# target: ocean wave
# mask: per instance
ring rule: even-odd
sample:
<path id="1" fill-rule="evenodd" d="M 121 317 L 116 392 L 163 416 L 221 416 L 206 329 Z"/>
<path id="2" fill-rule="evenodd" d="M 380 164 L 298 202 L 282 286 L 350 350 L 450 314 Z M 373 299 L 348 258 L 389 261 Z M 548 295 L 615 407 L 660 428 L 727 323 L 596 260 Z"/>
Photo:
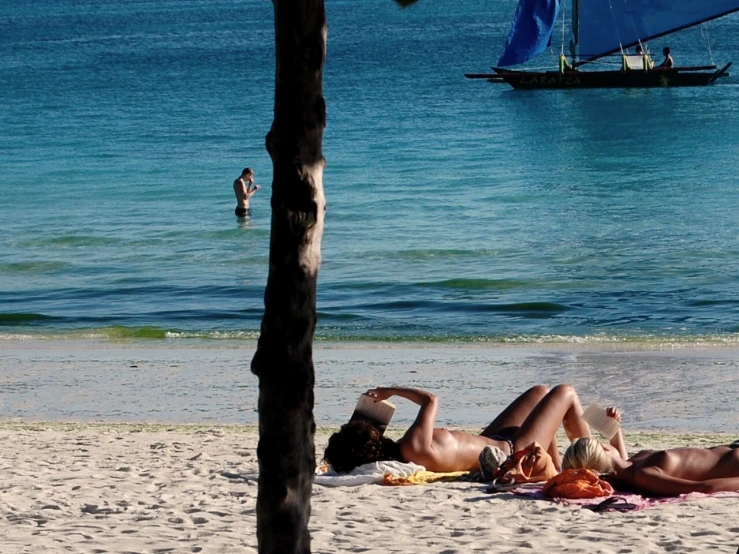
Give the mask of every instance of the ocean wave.
<path id="1" fill-rule="evenodd" d="M 318 344 L 325 343 L 375 343 L 387 345 L 409 343 L 415 344 L 500 345 L 617 345 L 626 345 L 650 347 L 704 347 L 739 346 L 739 333 L 689 335 L 657 334 L 602 333 L 578 335 L 556 334 L 467 335 L 452 333 L 444 335 L 424 333 L 377 333 L 357 331 L 318 330 L 313 341 Z M 113 326 L 101 328 L 58 331 L 25 329 L 21 332 L 0 332 L 0 340 L 33 340 L 66 341 L 83 340 L 136 341 L 140 340 L 155 341 L 188 340 L 207 341 L 257 341 L 261 333 L 256 330 L 174 330 L 151 326 L 136 327 Z"/>
<path id="2" fill-rule="evenodd" d="M 26 324 L 41 322 L 47 322 L 55 319 L 54 317 L 33 313 L 0 313 L 0 326 L 6 326 Z"/>
<path id="3" fill-rule="evenodd" d="M 70 264 L 60 261 L 31 261 L 27 262 L 19 262 L 0 264 L 0 274 L 23 274 L 52 273 L 61 272 L 69 268 Z"/>
<path id="4" fill-rule="evenodd" d="M 464 291 L 485 290 L 506 290 L 529 287 L 537 283 L 530 280 L 508 279 L 472 279 L 458 278 L 439 281 L 417 283 L 417 286 L 427 288 L 444 288 Z"/>

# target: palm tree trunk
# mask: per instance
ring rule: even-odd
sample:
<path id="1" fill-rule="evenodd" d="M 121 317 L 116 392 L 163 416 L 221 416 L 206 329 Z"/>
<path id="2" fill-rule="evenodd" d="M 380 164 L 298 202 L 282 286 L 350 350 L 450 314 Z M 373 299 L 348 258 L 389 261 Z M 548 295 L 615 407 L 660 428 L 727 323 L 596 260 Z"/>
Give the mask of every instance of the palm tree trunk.
<path id="1" fill-rule="evenodd" d="M 275 13 L 276 51 L 276 79 L 274 121 L 265 141 L 273 163 L 272 211 L 268 282 L 265 293 L 265 308 L 257 350 L 250 367 L 259 380 L 259 476 L 257 510 L 257 535 L 260 553 L 310 553 L 308 525 L 315 460 L 313 403 L 314 369 L 312 358 L 312 344 L 316 321 L 316 284 L 320 263 L 325 203 L 322 178 L 325 161 L 322 154 L 322 139 L 325 126 L 325 104 L 322 92 L 322 74 L 326 51 L 326 26 L 324 0 L 273 0 Z"/>

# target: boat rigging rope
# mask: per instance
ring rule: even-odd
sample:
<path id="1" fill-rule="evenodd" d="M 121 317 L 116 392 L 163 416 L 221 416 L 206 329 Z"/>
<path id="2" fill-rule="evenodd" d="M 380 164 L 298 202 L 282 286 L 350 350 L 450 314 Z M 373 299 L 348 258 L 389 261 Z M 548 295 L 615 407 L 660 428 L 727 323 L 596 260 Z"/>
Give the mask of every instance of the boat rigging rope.
<path id="1" fill-rule="evenodd" d="M 562 37 L 561 44 L 560 57 L 564 55 L 565 30 L 566 10 L 566 3 L 567 2 L 563 3 L 562 12 Z"/>
<path id="2" fill-rule="evenodd" d="M 623 46 L 622 44 L 620 35 L 613 8 L 613 4 L 612 4 L 611 0 L 609 0 L 609 5 L 611 12 L 614 25 L 616 31 L 617 37 L 619 44 L 619 48 L 622 55 L 624 54 Z"/>
<path id="3" fill-rule="evenodd" d="M 701 34 L 706 41 L 711 62 L 712 65 L 715 65 L 715 61 L 712 52 L 710 39 L 709 32 L 709 25 L 707 21 L 700 26 Z"/>
<path id="4" fill-rule="evenodd" d="M 640 47 L 642 48 L 642 51 L 647 52 L 643 45 L 636 25 L 631 12 L 628 8 L 627 4 L 627 0 L 624 0 L 624 8 L 626 12 L 629 16 L 629 19 L 632 25 L 634 32 L 634 34 Z"/>

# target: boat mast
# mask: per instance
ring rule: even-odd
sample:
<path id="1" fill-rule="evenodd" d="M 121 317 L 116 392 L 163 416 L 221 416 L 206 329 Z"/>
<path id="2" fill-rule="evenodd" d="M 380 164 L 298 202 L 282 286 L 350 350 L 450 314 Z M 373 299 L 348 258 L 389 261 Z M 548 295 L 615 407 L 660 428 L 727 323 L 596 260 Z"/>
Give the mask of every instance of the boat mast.
<path id="1" fill-rule="evenodd" d="M 575 68 L 578 57 L 579 33 L 579 0 L 572 0 L 572 36 L 570 43 L 571 65 Z"/>

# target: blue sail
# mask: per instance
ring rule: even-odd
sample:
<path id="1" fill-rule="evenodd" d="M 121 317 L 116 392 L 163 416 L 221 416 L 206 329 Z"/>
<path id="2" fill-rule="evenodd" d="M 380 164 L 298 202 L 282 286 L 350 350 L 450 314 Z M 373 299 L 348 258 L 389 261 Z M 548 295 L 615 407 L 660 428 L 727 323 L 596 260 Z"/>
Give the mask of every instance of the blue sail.
<path id="1" fill-rule="evenodd" d="M 559 10 L 560 0 L 520 0 L 514 16 L 513 24 L 505 45 L 504 51 L 498 63 L 499 68 L 523 63 L 533 58 L 545 50 L 551 41 L 552 34 Z"/>
<path id="2" fill-rule="evenodd" d="M 739 10 L 739 0 L 587 0 L 579 2 L 580 20 L 579 52 L 581 60 L 591 60 L 620 50 L 620 45 L 626 47 L 717 18 Z"/>

